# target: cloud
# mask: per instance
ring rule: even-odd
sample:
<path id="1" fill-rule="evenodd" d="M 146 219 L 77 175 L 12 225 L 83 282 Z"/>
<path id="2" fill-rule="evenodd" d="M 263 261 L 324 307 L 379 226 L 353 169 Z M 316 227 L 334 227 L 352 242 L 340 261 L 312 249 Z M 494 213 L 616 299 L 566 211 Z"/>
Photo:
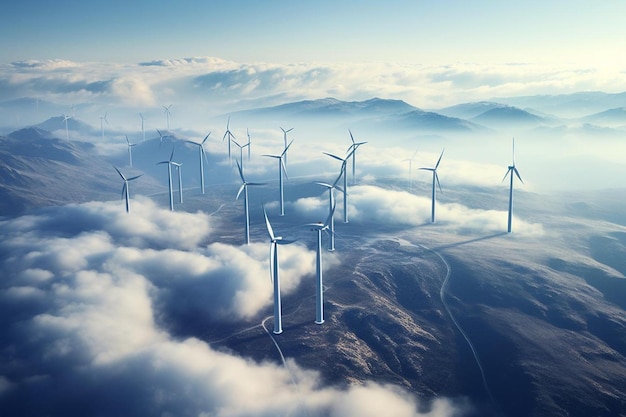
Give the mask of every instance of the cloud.
<path id="1" fill-rule="evenodd" d="M 318 373 L 300 368 L 292 359 L 287 367 L 269 363 L 258 363 L 227 352 L 216 351 L 197 336 L 181 337 L 171 332 L 171 322 L 217 318 L 230 320 L 255 315 L 272 303 L 267 268 L 267 244 L 234 247 L 218 243 L 203 244 L 210 232 L 207 216 L 202 213 L 173 213 L 138 199 L 129 215 L 113 203 L 92 203 L 59 207 L 0 222 L 0 267 L 3 275 L 0 284 L 0 352 L 0 408 L 14 415 L 129 415 L 260 416 L 281 414 L 323 416 L 381 415 L 414 416 L 460 416 L 467 407 L 441 399 L 431 405 L 418 403 L 413 395 L 401 388 L 370 383 L 346 388 L 323 387 Z M 312 272 L 314 254 L 299 245 L 281 246 L 281 263 L 286 293 L 294 289 L 302 277 Z M 141 224 L 131 237 L 126 218 Z M 191 233 L 192 238 L 178 229 L 202 229 Z"/>
<path id="2" fill-rule="evenodd" d="M 431 198 L 419 196 L 404 191 L 385 189 L 371 185 L 359 185 L 349 188 L 348 206 L 350 222 L 362 224 L 399 226 L 397 225 L 419 226 L 431 222 Z M 506 211 L 473 209 L 457 203 L 444 203 L 438 202 L 436 206 L 436 215 L 437 223 L 449 231 L 464 233 L 492 233 L 506 230 L 507 215 Z M 317 197 L 301 198 L 292 203 L 295 210 L 309 217 L 314 214 L 318 216 L 326 216 L 328 212 L 327 193 Z M 541 224 L 530 223 L 514 215 L 515 230 L 517 234 L 524 236 L 539 236 L 543 234 L 543 228 Z M 341 216 L 343 209 L 343 198 L 337 198 L 336 216 Z"/>

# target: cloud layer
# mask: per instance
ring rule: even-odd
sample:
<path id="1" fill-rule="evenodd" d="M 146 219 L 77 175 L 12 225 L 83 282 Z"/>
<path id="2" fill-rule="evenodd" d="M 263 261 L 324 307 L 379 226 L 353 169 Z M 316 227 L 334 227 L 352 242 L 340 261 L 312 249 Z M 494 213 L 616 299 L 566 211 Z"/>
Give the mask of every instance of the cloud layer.
<path id="1" fill-rule="evenodd" d="M 115 203 L 92 203 L 47 209 L 28 216 L 1 222 L 0 262 L 2 273 L 0 284 L 0 353 L 0 407 L 16 415 L 175 415 L 238 416 L 289 415 L 372 416 L 381 414 L 399 416 L 461 416 L 463 409 L 445 400 L 434 401 L 426 415 L 417 410 L 425 408 L 403 389 L 371 383 L 342 390 L 321 386 L 316 373 L 302 369 L 290 360 L 288 368 L 268 363 L 258 363 L 213 349 L 198 337 L 175 337 L 171 331 L 179 323 L 187 321 L 244 320 L 270 310 L 271 290 L 267 268 L 267 244 L 255 244 L 245 248 L 207 242 L 211 238 L 210 218 L 202 213 L 172 213 L 159 208 L 148 200 L 139 198 L 128 215 Z M 302 277 L 312 273 L 314 254 L 300 245 L 281 247 L 283 287 L 286 294 L 294 289 Z"/>

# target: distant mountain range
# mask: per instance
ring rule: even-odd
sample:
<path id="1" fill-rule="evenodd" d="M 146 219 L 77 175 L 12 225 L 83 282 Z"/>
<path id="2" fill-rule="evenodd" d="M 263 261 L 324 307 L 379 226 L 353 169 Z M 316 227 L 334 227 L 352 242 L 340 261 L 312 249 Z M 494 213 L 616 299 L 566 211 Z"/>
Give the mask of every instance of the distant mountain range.
<path id="1" fill-rule="evenodd" d="M 19 130 L 0 138 L 0 215 L 12 215 L 40 207 L 98 200 L 109 200 L 120 197 L 121 183 L 110 162 L 97 155 L 93 144 L 56 138 L 49 132 L 38 128 L 32 127 Z M 152 180 L 142 178 L 143 186 L 151 186 Z"/>

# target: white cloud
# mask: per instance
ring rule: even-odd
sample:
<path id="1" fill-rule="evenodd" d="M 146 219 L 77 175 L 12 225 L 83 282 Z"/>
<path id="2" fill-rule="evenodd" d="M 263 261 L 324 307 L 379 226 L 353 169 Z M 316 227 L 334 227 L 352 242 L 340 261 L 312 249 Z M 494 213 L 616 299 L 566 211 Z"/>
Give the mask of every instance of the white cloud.
<path id="1" fill-rule="evenodd" d="M 48 209 L 29 216 L 0 222 L 3 239 L 0 245 L 2 278 L 0 282 L 1 344 L 3 355 L 0 361 L 0 407 L 16 415 L 33 414 L 66 415 L 70 413 L 114 415 L 168 414 L 172 415 L 259 416 L 280 414 L 333 416 L 372 415 L 417 416 L 421 415 L 454 416 L 466 409 L 445 400 L 436 401 L 428 412 L 417 411 L 425 408 L 409 393 L 399 388 L 372 383 L 342 389 L 323 387 L 317 373 L 302 369 L 290 359 L 288 368 L 268 363 L 259 363 L 224 352 L 215 351 L 203 341 L 193 337 L 181 339 L 172 335 L 164 323 L 184 317 L 185 308 L 193 310 L 195 320 L 227 314 L 231 320 L 256 314 L 272 302 L 267 267 L 267 244 L 236 247 L 215 243 L 204 246 L 201 242 L 210 231 L 204 214 L 172 213 L 143 201 L 135 206 L 146 224 L 138 229 L 138 239 L 130 238 L 124 219 L 132 218 L 114 203 L 93 203 Z M 312 272 L 314 254 L 297 244 L 281 247 L 281 263 L 286 293 L 294 289 L 302 277 Z M 193 241 L 179 238 L 166 239 L 181 226 L 205 228 Z M 149 248 L 155 242 L 161 247 Z"/>

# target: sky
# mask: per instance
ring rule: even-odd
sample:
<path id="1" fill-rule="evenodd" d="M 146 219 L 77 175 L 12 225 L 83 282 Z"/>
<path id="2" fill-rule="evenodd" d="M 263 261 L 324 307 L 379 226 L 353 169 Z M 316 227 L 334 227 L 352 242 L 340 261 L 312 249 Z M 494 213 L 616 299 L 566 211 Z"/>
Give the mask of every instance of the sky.
<path id="1" fill-rule="evenodd" d="M 97 2 L 69 1 L 52 2 L 27 0 L 3 5 L 3 23 L 0 33 L 3 46 L 0 56 L 1 63 L 33 59 L 57 59 L 127 63 L 160 59 L 200 56 L 213 56 L 240 62 L 300 63 L 305 62 L 395 62 L 444 65 L 462 62 L 501 64 L 515 62 L 588 65 L 604 68 L 615 68 L 624 65 L 623 51 L 626 45 L 626 29 L 621 18 L 626 11 L 624 2 L 549 1 L 503 2 L 484 1 L 422 1 L 394 0 L 385 2 L 371 1 L 324 1 L 312 2 L 279 0 L 270 2 L 243 0 L 224 2 L 187 1 L 178 2 L 122 1 Z"/>

